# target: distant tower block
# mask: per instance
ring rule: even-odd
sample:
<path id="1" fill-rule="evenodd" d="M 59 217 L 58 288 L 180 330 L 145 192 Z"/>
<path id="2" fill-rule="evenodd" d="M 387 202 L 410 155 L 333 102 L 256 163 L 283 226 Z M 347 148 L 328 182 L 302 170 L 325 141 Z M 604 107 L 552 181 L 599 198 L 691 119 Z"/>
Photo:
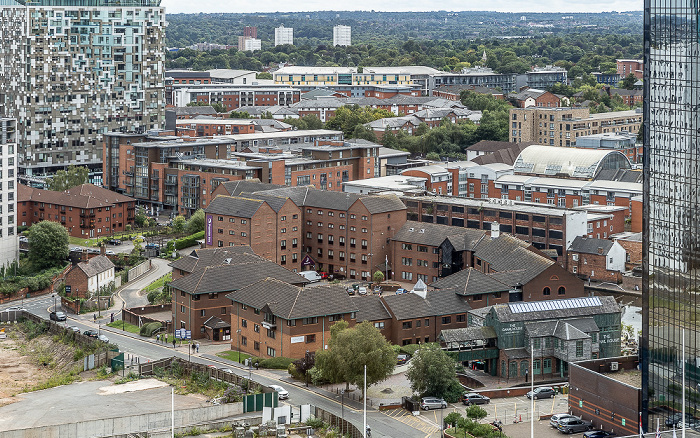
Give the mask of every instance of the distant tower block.
<path id="1" fill-rule="evenodd" d="M 338 25 L 333 28 L 333 46 L 351 46 L 351 26 Z"/>

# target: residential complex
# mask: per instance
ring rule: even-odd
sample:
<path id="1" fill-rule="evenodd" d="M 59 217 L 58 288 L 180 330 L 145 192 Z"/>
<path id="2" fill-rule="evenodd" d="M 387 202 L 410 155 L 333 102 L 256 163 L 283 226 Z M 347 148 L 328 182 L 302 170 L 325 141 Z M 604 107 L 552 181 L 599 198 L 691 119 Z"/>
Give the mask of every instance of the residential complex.
<path id="1" fill-rule="evenodd" d="M 275 46 L 284 45 L 293 45 L 293 28 L 286 28 L 283 26 L 279 26 L 281 27 L 275 28 Z"/>
<path id="2" fill-rule="evenodd" d="M 15 191 L 17 187 L 17 154 L 18 142 L 17 123 L 15 119 L 0 117 L 0 236 L 0 267 L 6 266 L 18 259 L 17 217 Z"/>
<path id="3" fill-rule="evenodd" d="M 58 1 L 43 0 L 31 2 L 8 0 L 0 8 L 0 59 L 5 59 L 4 68 L 0 70 L 0 102 L 5 106 L 5 115 L 17 119 L 18 170 L 25 175 L 44 175 L 72 164 L 86 166 L 94 171 L 101 168 L 102 159 L 101 152 L 103 137 L 110 130 L 143 131 L 160 127 L 164 116 L 164 40 L 165 14 L 159 0 L 127 0 L 117 3 L 90 0 Z"/>
<path id="4" fill-rule="evenodd" d="M 337 25 L 333 27 L 333 46 L 348 46 L 352 45 L 351 40 L 351 27 L 343 25 Z"/>

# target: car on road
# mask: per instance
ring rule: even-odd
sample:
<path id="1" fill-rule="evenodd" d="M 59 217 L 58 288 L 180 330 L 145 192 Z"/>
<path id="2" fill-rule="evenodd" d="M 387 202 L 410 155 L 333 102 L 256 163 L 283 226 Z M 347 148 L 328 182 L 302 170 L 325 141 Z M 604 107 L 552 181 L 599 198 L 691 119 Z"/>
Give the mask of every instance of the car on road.
<path id="1" fill-rule="evenodd" d="M 400 289 L 397 289 L 395 293 L 396 295 L 408 293 L 408 291 L 407 290 L 403 288 L 398 288 Z"/>
<path id="2" fill-rule="evenodd" d="M 288 391 L 287 391 L 282 387 L 278 385 L 270 385 L 270 388 L 277 392 L 278 394 L 278 398 L 281 400 L 288 399 L 289 395 Z"/>
<path id="3" fill-rule="evenodd" d="M 550 426 L 557 428 L 559 422 L 564 419 L 567 418 L 576 417 L 572 415 L 567 413 L 558 413 L 560 414 L 555 414 L 550 417 Z"/>
<path id="4" fill-rule="evenodd" d="M 26 311 L 26 308 L 19 306 L 13 306 L 6 309 L 3 310 L 5 311 Z"/>
<path id="5" fill-rule="evenodd" d="M 50 320 L 57 321 L 66 321 L 67 317 L 65 313 L 60 311 L 56 312 L 51 312 L 49 316 Z"/>
<path id="6" fill-rule="evenodd" d="M 593 429 L 592 423 L 589 421 L 583 420 L 577 417 L 563 419 L 558 423 L 557 428 L 560 432 L 569 434 L 574 433 L 587 431 Z"/>
<path id="7" fill-rule="evenodd" d="M 410 356 L 409 355 L 404 353 L 401 353 L 397 355 L 397 365 L 402 365 L 406 363 L 410 360 Z"/>
<path id="8" fill-rule="evenodd" d="M 97 338 L 98 336 L 99 335 L 97 331 L 92 329 L 90 329 L 83 332 L 83 335 L 85 335 L 89 337 Z"/>
<path id="9" fill-rule="evenodd" d="M 106 250 L 105 253 L 105 255 L 116 255 L 116 253 L 112 250 Z"/>
<path id="10" fill-rule="evenodd" d="M 100 254 L 100 250 L 95 248 L 89 248 L 88 250 L 87 248 L 87 253 L 90 254 Z"/>
<path id="11" fill-rule="evenodd" d="M 423 397 L 421 401 L 420 407 L 424 410 L 437 409 L 442 409 L 447 407 L 447 403 L 444 399 L 440 398 L 430 397 Z"/>
<path id="12" fill-rule="evenodd" d="M 529 391 L 525 396 L 529 399 L 534 397 L 535 399 L 548 398 L 553 398 L 556 393 L 553 388 L 549 387 L 539 387 L 534 389 L 534 391 Z"/>
<path id="13" fill-rule="evenodd" d="M 82 252 L 83 250 L 83 248 L 79 247 L 74 247 L 69 250 L 72 252 Z"/>
<path id="14" fill-rule="evenodd" d="M 461 399 L 463 404 L 469 406 L 471 405 L 486 404 L 490 403 L 490 398 L 486 396 L 476 393 L 464 393 Z"/>
<path id="15" fill-rule="evenodd" d="M 106 343 L 109 343 L 109 338 L 106 336 L 101 334 L 96 338 L 99 340 Z"/>
<path id="16" fill-rule="evenodd" d="M 674 413 L 674 414 L 666 418 L 665 423 L 666 427 L 672 427 L 680 422 L 683 418 L 683 414 L 681 413 Z M 687 413 L 686 414 L 686 421 L 690 422 L 693 418 L 691 414 Z"/>
<path id="17" fill-rule="evenodd" d="M 607 438 L 615 435 L 614 433 L 601 430 L 591 430 L 593 431 L 584 432 L 584 435 L 583 433 L 584 438 Z"/>
<path id="18" fill-rule="evenodd" d="M 80 333 L 81 329 L 79 327 L 75 326 L 70 326 L 69 329 L 76 333 Z"/>
<path id="19" fill-rule="evenodd" d="M 360 286 L 358 289 L 358 294 L 361 295 L 367 295 L 367 288 L 363 286 Z"/>
<path id="20" fill-rule="evenodd" d="M 113 246 L 121 245 L 121 240 L 117 239 L 111 239 L 106 242 L 110 245 L 115 245 Z"/>

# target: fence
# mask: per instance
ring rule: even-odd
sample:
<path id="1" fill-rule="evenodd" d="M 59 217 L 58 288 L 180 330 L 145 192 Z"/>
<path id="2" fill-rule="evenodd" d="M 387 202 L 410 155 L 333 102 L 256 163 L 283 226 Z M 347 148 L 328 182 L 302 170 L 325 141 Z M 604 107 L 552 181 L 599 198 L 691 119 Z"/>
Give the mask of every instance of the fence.
<path id="1" fill-rule="evenodd" d="M 314 407 L 314 416 L 322 421 L 336 427 L 341 431 L 341 435 L 345 437 L 348 436 L 351 438 L 361 438 L 364 436 L 359 429 L 352 423 L 343 419 L 339 416 L 326 411 L 318 407 Z"/>
<path id="2" fill-rule="evenodd" d="M 355 392 L 355 391 L 349 392 L 351 391 L 345 391 L 343 397 L 346 399 L 357 402 L 363 403 L 364 401 L 363 397 L 360 391 Z M 342 389 L 340 388 L 331 389 L 338 395 L 341 395 Z M 367 401 L 368 406 L 373 407 L 372 400 L 368 398 Z"/>
<path id="3" fill-rule="evenodd" d="M 122 309 L 122 320 L 133 325 L 139 326 L 139 321 L 143 324 L 154 322 L 160 322 L 163 326 L 164 331 L 167 333 L 172 333 L 172 319 L 162 320 L 149 317 L 148 314 L 161 312 L 172 309 L 170 305 L 149 305 L 145 306 L 130 308 L 126 308 Z"/>
<path id="4" fill-rule="evenodd" d="M 188 374 L 195 372 L 208 375 L 209 377 L 234 385 L 243 386 L 244 381 L 248 381 L 248 379 L 230 372 L 200 364 L 191 362 L 176 357 L 172 357 L 141 364 L 139 366 L 139 374 L 143 376 L 154 375 L 156 367 L 170 370 L 176 365 L 182 368 L 185 373 Z M 251 387 L 254 391 L 273 392 L 272 389 L 263 386 L 251 380 L 250 382 L 253 386 Z"/>
<path id="5" fill-rule="evenodd" d="M 147 260 L 133 268 L 128 271 L 127 278 L 127 282 L 131 282 L 131 281 L 147 272 L 151 267 L 151 260 Z"/>

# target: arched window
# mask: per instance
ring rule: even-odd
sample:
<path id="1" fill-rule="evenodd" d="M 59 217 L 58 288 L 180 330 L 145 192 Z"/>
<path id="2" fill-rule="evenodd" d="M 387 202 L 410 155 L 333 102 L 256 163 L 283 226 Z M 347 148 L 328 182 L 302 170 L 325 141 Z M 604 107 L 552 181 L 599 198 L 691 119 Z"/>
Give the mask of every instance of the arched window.
<path id="1" fill-rule="evenodd" d="M 558 295 L 565 295 L 566 290 L 564 286 L 560 286 L 558 289 Z"/>
<path id="2" fill-rule="evenodd" d="M 551 294 L 551 291 L 549 287 L 545 287 L 543 290 L 543 295 L 546 295 L 547 296 Z"/>

